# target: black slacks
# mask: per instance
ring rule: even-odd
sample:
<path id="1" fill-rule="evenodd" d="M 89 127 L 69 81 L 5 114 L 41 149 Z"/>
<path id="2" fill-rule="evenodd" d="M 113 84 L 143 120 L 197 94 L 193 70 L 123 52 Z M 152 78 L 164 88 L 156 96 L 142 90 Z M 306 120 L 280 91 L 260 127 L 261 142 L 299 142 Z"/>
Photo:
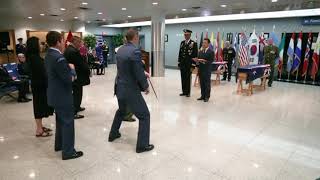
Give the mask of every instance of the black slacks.
<path id="1" fill-rule="evenodd" d="M 199 69 L 199 75 L 201 90 L 201 98 L 208 99 L 210 98 L 211 88 L 211 74 L 210 69 Z"/>
<path id="2" fill-rule="evenodd" d="M 118 133 L 121 126 L 121 124 L 127 114 L 127 109 L 129 108 L 134 115 L 138 118 L 139 122 L 139 126 L 137 142 L 137 148 L 141 148 L 145 147 L 149 145 L 150 133 L 150 113 L 148 108 L 141 94 L 137 94 L 133 96 L 128 95 L 130 96 L 123 98 L 118 98 L 117 96 L 119 109 L 117 111 L 114 118 L 110 134 L 114 134 Z"/>
<path id="3" fill-rule="evenodd" d="M 181 78 L 182 92 L 185 95 L 190 95 L 191 91 L 191 78 L 192 76 L 191 67 L 181 66 L 183 67 L 180 67 Z"/>
<path id="4" fill-rule="evenodd" d="M 63 157 L 68 156 L 70 156 L 75 153 L 74 145 L 75 140 L 74 119 L 73 109 L 71 108 L 55 108 L 56 116 L 56 123 L 55 144 L 55 150 L 62 150 L 62 155 Z"/>
<path id="5" fill-rule="evenodd" d="M 28 93 L 29 84 L 28 80 L 23 80 L 23 79 L 19 81 L 11 81 L 7 84 L 9 85 L 13 85 L 17 87 L 18 89 L 18 95 L 19 97 L 18 96 L 19 100 L 21 98 L 25 98 L 26 96 L 27 91 Z"/>
<path id="6" fill-rule="evenodd" d="M 73 94 L 74 108 L 75 114 L 79 112 L 82 101 L 83 93 L 83 86 L 75 84 L 73 86 Z"/>
<path id="7" fill-rule="evenodd" d="M 227 67 L 227 71 L 224 72 L 223 79 L 226 79 L 228 76 L 228 81 L 232 80 L 231 79 L 232 71 L 232 60 L 228 60 Z"/>

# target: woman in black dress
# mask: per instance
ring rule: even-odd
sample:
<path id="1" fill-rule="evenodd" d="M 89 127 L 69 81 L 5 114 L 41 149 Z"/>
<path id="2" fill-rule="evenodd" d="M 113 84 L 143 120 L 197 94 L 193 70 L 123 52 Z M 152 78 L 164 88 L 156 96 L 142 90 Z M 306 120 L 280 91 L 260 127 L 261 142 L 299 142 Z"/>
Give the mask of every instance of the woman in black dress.
<path id="1" fill-rule="evenodd" d="M 52 130 L 43 126 L 42 122 L 42 118 L 46 118 L 53 114 L 53 109 L 48 106 L 47 101 L 47 76 L 44 64 L 44 60 L 40 56 L 40 45 L 38 37 L 32 37 L 27 40 L 26 57 L 30 70 L 32 92 L 33 96 L 33 101 L 34 115 L 36 123 L 36 137 L 47 137 L 52 135 Z"/>

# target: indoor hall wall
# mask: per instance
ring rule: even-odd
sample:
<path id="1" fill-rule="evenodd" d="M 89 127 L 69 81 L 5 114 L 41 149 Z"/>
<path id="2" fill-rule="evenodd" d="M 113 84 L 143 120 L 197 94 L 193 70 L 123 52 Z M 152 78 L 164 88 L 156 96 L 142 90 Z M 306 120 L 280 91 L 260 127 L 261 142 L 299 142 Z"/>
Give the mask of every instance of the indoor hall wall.
<path id="1" fill-rule="evenodd" d="M 111 28 L 105 27 L 101 27 L 95 24 L 86 24 L 85 29 L 85 34 L 102 34 L 104 33 L 106 35 L 115 35 L 120 34 L 122 33 L 122 29 L 118 28 Z"/>
<path id="2" fill-rule="evenodd" d="M 0 23 L 0 29 L 13 29 L 15 32 L 15 37 L 16 39 L 22 37 L 24 40 L 24 44 L 26 41 L 27 37 L 26 30 L 37 31 L 47 31 L 51 30 L 62 31 L 69 31 L 71 27 L 72 22 L 49 21 L 46 21 L 31 19 L 32 20 L 26 19 L 5 18 L 5 20 L 1 20 Z M 16 41 L 18 44 L 17 40 Z"/>
<path id="3" fill-rule="evenodd" d="M 211 32 L 217 33 L 220 28 L 220 34 L 224 28 L 224 33 L 233 32 L 242 32 L 242 27 L 246 27 L 248 34 L 253 31 L 254 25 L 256 26 L 256 31 L 258 35 L 261 32 L 263 28 L 266 33 L 273 31 L 273 25 L 275 25 L 275 32 L 280 40 L 281 33 L 285 32 L 298 32 L 302 29 L 304 32 L 308 32 L 312 29 L 312 32 L 320 32 L 320 26 L 306 26 L 302 27 L 301 22 L 302 22 L 301 18 L 288 18 L 284 19 L 275 19 L 255 20 L 235 21 L 213 22 L 182 24 L 166 25 L 166 29 L 165 34 L 168 34 L 168 41 L 165 45 L 165 65 L 168 67 L 177 67 L 177 60 L 180 42 L 184 39 L 182 30 L 186 28 L 190 29 L 194 32 L 191 39 L 195 39 L 195 37 L 197 31 L 199 40 L 201 32 L 205 32 L 208 31 L 210 36 Z M 142 27 L 141 31 L 140 33 L 145 35 L 145 49 L 151 53 L 151 27 Z"/>

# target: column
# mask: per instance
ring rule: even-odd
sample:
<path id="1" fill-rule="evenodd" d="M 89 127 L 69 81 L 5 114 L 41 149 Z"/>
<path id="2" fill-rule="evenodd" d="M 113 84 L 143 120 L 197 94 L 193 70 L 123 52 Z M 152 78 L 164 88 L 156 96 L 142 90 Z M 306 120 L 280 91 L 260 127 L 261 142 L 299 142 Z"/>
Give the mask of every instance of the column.
<path id="1" fill-rule="evenodd" d="M 152 23 L 151 24 L 151 51 L 152 74 L 153 77 L 164 77 L 165 73 L 165 44 L 164 40 L 165 32 L 165 13 L 159 12 L 154 12 L 151 18 Z"/>

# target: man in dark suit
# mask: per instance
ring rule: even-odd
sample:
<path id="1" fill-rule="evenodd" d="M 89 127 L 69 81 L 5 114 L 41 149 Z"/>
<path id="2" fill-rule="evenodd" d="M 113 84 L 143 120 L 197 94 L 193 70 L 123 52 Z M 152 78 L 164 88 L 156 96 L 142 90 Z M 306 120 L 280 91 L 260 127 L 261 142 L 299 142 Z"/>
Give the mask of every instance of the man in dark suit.
<path id="1" fill-rule="evenodd" d="M 141 91 L 145 92 L 145 94 L 149 94 L 149 85 L 147 81 L 147 77 L 144 72 L 143 65 L 141 59 L 141 50 L 137 47 L 139 43 L 139 38 L 138 31 L 134 29 L 130 28 L 126 34 L 127 43 L 118 49 L 117 56 L 117 74 L 115 91 L 117 96 L 119 109 L 117 111 L 115 115 L 109 136 L 108 142 L 112 142 L 116 139 L 121 137 L 119 130 L 122 122 L 127 112 L 128 107 L 134 115 L 139 119 L 139 126 L 137 143 L 136 148 L 136 153 L 141 153 L 146 151 L 150 151 L 155 147 L 151 144 L 149 144 L 150 134 L 150 113 L 143 97 Z"/>
<path id="2" fill-rule="evenodd" d="M 213 51 L 209 49 L 210 40 L 207 38 L 206 37 L 203 41 L 202 48 L 201 48 L 199 53 L 198 58 L 194 58 L 194 61 L 199 62 L 199 72 L 201 91 L 201 97 L 196 100 L 204 100 L 204 102 L 208 102 L 210 97 L 211 87 L 211 65 L 214 60 L 214 53 Z"/>
<path id="3" fill-rule="evenodd" d="M 47 54 L 45 58 L 45 66 L 47 71 L 48 79 L 48 86 L 47 91 L 48 105 L 55 109 L 56 119 L 55 151 L 59 151 L 62 150 L 62 159 L 65 160 L 78 158 L 83 156 L 83 152 L 74 150 L 74 145 L 75 138 L 74 125 L 74 109 L 72 91 L 72 83 L 76 78 L 76 74 L 75 70 L 74 65 L 68 64 L 65 58 L 61 52 L 63 48 L 64 44 L 62 40 L 62 35 L 58 32 L 54 31 L 50 31 L 46 36 L 47 43 L 50 47 Z"/>
<path id="4" fill-rule="evenodd" d="M 181 42 L 180 47 L 178 61 L 178 66 L 180 69 L 181 75 L 182 93 L 179 95 L 182 96 L 190 97 L 191 87 L 191 78 L 192 72 L 196 65 L 194 61 L 191 59 L 197 57 L 198 53 L 198 49 L 197 44 L 196 42 L 190 39 L 192 31 L 185 28 L 184 32 L 185 40 Z"/>
<path id="5" fill-rule="evenodd" d="M 64 55 L 66 59 L 70 64 L 74 64 L 76 73 L 77 73 L 77 78 L 73 83 L 73 93 L 74 107 L 75 113 L 74 118 L 77 119 L 84 118 L 84 116 L 83 115 L 79 115 L 78 112 L 86 110 L 81 105 L 83 93 L 83 86 L 88 85 L 90 82 L 90 77 L 89 79 L 90 74 L 90 70 L 88 66 L 88 65 L 83 58 L 80 53 L 80 48 L 82 44 L 81 38 L 76 36 L 74 36 L 71 41 L 70 45 L 65 49 Z"/>
<path id="6" fill-rule="evenodd" d="M 16 46 L 16 53 L 17 55 L 21 53 L 24 54 L 25 54 L 26 50 L 26 48 L 24 44 L 23 43 L 23 38 L 18 38 L 17 41 L 18 39 L 18 44 Z"/>

